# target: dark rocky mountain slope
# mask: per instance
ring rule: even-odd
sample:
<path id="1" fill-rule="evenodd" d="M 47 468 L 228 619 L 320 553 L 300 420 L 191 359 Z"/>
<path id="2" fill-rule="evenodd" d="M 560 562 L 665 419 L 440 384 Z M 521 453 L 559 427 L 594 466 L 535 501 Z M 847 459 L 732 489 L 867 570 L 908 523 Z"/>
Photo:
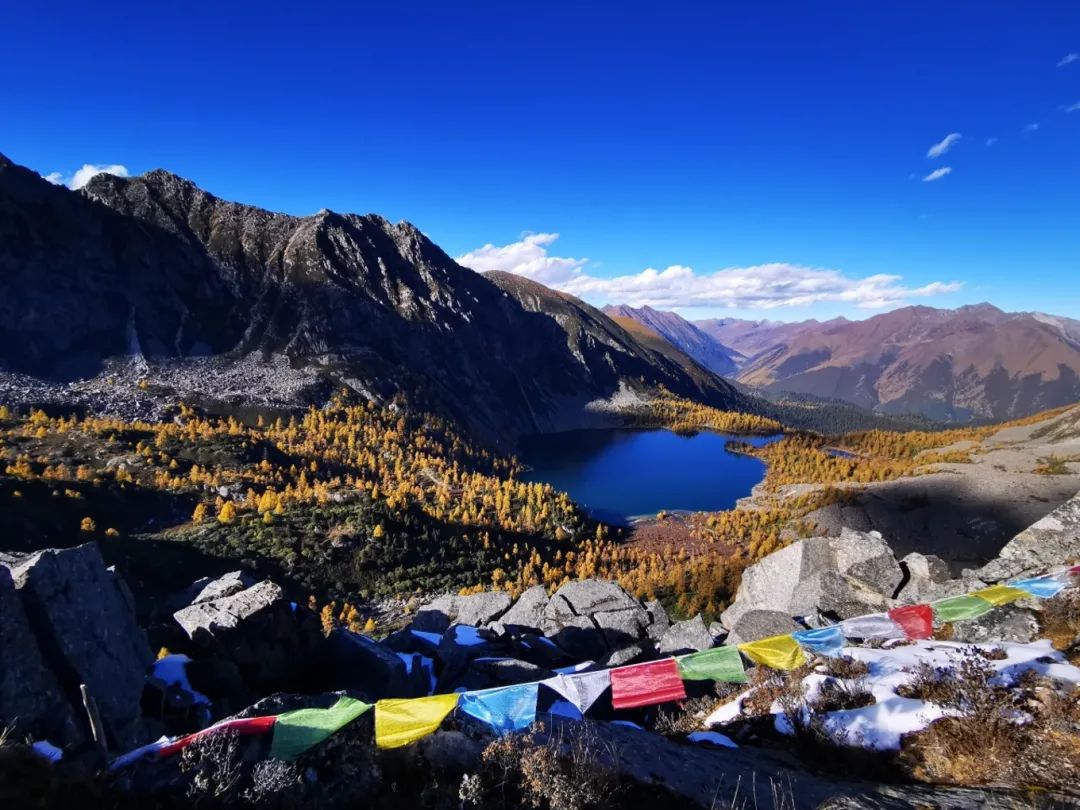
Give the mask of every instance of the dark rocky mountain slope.
<path id="1" fill-rule="evenodd" d="M 684 368 L 643 347 L 605 316 L 592 308 L 570 340 L 560 315 L 544 308 L 563 299 L 548 291 L 528 307 L 483 276 L 458 265 L 411 224 L 324 210 L 307 217 L 288 216 L 222 200 L 161 169 L 133 179 L 99 174 L 80 193 L 57 187 L 0 155 L 0 393 L 0 400 L 66 400 L 87 391 L 86 379 L 108 380 L 120 388 L 135 372 L 150 382 L 122 395 L 133 400 L 155 394 L 196 395 L 243 404 L 293 405 L 322 399 L 342 384 L 379 399 L 403 392 L 493 438 L 578 426 L 591 420 L 589 403 L 607 400 L 622 389 L 644 390 L 659 385 L 720 407 L 745 400 L 722 381 L 691 363 Z M 103 399 L 100 386 L 84 402 Z"/>
<path id="2" fill-rule="evenodd" d="M 608 305 L 602 311 L 613 317 L 631 318 L 648 327 L 713 372 L 725 376 L 733 376 L 744 358 L 740 352 L 725 345 L 719 340 L 676 313 L 656 310 L 648 306 L 636 308 L 625 305 L 614 306 Z"/>

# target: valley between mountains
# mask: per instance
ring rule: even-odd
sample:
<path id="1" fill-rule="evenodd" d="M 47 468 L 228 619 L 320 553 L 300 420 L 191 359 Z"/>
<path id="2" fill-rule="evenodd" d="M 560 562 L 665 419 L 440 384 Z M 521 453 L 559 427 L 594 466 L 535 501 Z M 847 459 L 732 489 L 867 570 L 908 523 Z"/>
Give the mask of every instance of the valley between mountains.
<path id="1" fill-rule="evenodd" d="M 5 649 L 41 647 L 41 687 L 25 688 L 0 659 L 0 706 L 17 706 L 86 761 L 152 740 L 157 732 L 202 730 L 211 718 L 323 706 L 325 696 L 275 694 L 351 690 L 368 698 L 426 696 L 644 661 L 685 649 L 709 650 L 724 638 L 762 638 L 799 628 L 785 607 L 749 594 L 777 559 L 796 560 L 788 600 L 812 574 L 847 618 L 927 593 L 1003 581 L 1012 548 L 1045 535 L 1056 567 L 1075 564 L 1075 495 L 1080 488 L 1079 330 L 1068 320 L 987 309 L 901 310 L 854 324 L 694 323 L 650 308 L 598 307 L 519 275 L 464 268 L 411 224 L 325 210 L 300 218 L 227 201 L 161 169 L 133 178 L 98 175 L 76 193 L 0 158 L 0 588 L 34 620 L 0 633 Z M 776 701 L 801 699 L 809 668 L 778 678 L 763 666 L 732 717 L 730 683 L 695 693 L 675 715 L 649 710 L 634 717 L 679 742 L 639 743 L 605 723 L 604 738 L 647 761 L 654 750 L 682 766 L 679 746 L 719 714 L 740 723 L 741 742 L 777 748 Z M 1005 617 L 1024 627 L 938 627 L 942 642 L 998 631 L 1015 634 L 1017 648 L 989 654 L 1071 674 L 1077 651 L 1075 605 L 1067 595 L 1036 621 L 1031 608 Z M 87 644 L 70 644 L 74 593 L 112 621 L 89 652 L 96 688 L 111 698 L 107 741 L 89 752 L 97 732 L 72 716 L 81 692 L 70 663 Z M 348 779 L 335 753 L 321 765 L 331 792 L 347 781 L 351 792 L 416 782 L 414 765 L 373 760 L 369 725 L 358 723 L 317 752 L 347 751 Z M 870 754 L 818 737 L 802 763 L 748 754 L 743 766 L 805 779 L 817 806 L 833 785 L 804 766 L 825 749 L 870 762 Z M 831 712 L 857 711 L 876 698 L 858 685 L 871 668 L 845 656 L 827 677 L 851 683 L 821 702 Z M 962 780 L 919 738 L 918 763 L 872 760 L 889 778 Z M 661 798 L 718 796 L 719 784 L 683 776 L 647 788 Z M 1032 728 L 1058 730 L 1069 719 L 1031 677 L 1021 693 L 1041 700 Z M 681 474 L 657 509 L 605 498 Z M 967 686 L 1007 703 L 1017 697 L 986 666 L 970 668 Z M 226 772 L 205 778 L 209 754 L 188 789 L 236 797 Z M 169 784 L 141 784 L 139 771 L 120 791 L 168 794 L 187 778 L 168 771 Z M 1065 766 L 1040 770 L 1037 785 L 1068 792 Z M 858 790 L 882 791 L 845 760 L 840 767 Z M 528 637 L 514 635 L 511 611 L 534 614 Z M 942 684 L 926 675 L 917 698 L 933 703 Z M 565 451 L 545 469 L 527 448 Z M 565 766 L 566 752 L 530 736 L 537 747 Z M 523 655 L 522 660 L 461 651 L 469 646 Z M 247 763 L 244 779 L 264 786 L 274 781 Z M 448 732 L 467 755 L 478 744 L 456 729 Z M 1024 574 L 1044 562 L 1024 545 Z M 484 757 L 508 756 L 505 739 L 484 750 Z M 564 490 L 547 471 L 569 472 Z"/>

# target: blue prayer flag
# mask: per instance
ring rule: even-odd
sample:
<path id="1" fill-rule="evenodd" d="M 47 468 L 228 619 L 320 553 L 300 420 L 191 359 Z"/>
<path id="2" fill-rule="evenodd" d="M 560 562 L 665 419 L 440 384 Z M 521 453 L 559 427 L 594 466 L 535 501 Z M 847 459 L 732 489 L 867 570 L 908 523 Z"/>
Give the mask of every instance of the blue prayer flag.
<path id="1" fill-rule="evenodd" d="M 501 734 L 524 729 L 530 726 L 535 720 L 538 689 L 538 683 L 534 682 L 472 692 L 462 693 L 457 709 L 471 716 L 486 723 Z"/>
<path id="2" fill-rule="evenodd" d="M 1019 581 L 1008 583 L 1010 587 L 1022 590 L 1038 598 L 1051 598 L 1057 595 L 1065 586 L 1065 582 L 1052 576 L 1020 580 Z"/>
<path id="3" fill-rule="evenodd" d="M 839 625 L 835 625 L 816 629 L 794 632 L 793 636 L 800 645 L 813 653 L 825 656 L 837 656 L 841 654 L 845 637 Z"/>

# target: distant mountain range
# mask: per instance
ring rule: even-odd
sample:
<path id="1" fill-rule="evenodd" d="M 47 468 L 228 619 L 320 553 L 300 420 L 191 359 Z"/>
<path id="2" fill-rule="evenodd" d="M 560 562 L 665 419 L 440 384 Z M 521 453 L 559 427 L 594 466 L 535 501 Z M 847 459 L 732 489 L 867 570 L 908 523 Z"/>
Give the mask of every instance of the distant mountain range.
<path id="1" fill-rule="evenodd" d="M 1039 313 L 1007 313 L 987 303 L 950 310 L 911 306 L 857 321 L 840 318 L 824 322 L 813 320 L 796 323 L 719 319 L 690 322 L 673 313 L 627 307 L 607 308 L 653 329 L 700 361 L 722 367 L 716 356 L 723 352 L 737 369 L 727 375 L 750 388 L 844 401 L 885 414 L 918 414 L 937 420 L 959 421 L 1014 418 L 1080 400 L 1080 321 Z M 702 347 L 702 334 L 712 342 Z"/>
<path id="2" fill-rule="evenodd" d="M 56 185 L 0 155 L 0 400 L 63 400 L 87 388 L 86 378 L 102 381 L 83 402 L 95 407 L 110 399 L 124 413 L 157 392 L 247 404 L 293 406 L 322 401 L 343 386 L 384 401 L 400 393 L 493 439 L 588 425 L 603 419 L 605 400 L 664 387 L 677 394 L 725 408 L 752 409 L 755 404 L 733 386 L 650 333 L 644 341 L 596 309 L 524 279 L 493 274 L 490 278 L 458 265 L 410 223 L 326 211 L 298 218 L 223 200 L 162 169 L 132 179 L 99 174 L 78 193 Z M 108 369 L 118 357 L 150 380 L 115 380 Z"/>

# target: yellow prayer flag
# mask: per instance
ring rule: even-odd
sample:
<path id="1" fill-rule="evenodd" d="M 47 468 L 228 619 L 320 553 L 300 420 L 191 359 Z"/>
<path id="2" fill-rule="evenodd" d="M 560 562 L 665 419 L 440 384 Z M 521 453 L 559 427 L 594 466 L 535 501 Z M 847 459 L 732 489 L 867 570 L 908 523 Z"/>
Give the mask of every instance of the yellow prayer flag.
<path id="1" fill-rule="evenodd" d="M 375 711 L 375 736 L 377 746 L 381 748 L 395 748 L 407 745 L 435 731 L 446 717 L 457 705 L 459 696 L 456 692 L 414 699 L 389 699 L 377 701 Z"/>
<path id="2" fill-rule="evenodd" d="M 763 639 L 738 645 L 738 649 L 756 663 L 775 669 L 784 670 L 794 669 L 807 663 L 801 647 L 791 634 L 787 634 Z"/>
<path id="3" fill-rule="evenodd" d="M 987 601 L 994 605 L 1004 605 L 1029 596 L 1026 591 L 1006 585 L 999 584 L 980 590 L 976 591 L 971 594 Z"/>

